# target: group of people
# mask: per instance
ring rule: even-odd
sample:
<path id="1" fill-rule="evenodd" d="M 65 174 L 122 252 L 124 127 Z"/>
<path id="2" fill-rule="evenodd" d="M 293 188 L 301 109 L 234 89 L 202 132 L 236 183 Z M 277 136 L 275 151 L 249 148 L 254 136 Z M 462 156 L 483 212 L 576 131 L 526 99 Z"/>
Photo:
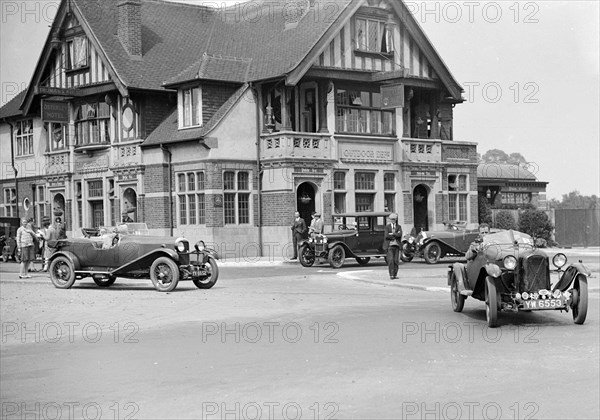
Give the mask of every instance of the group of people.
<path id="1" fill-rule="evenodd" d="M 16 235 L 17 246 L 21 261 L 20 266 L 19 278 L 32 278 L 29 274 L 29 268 L 31 261 L 35 260 L 36 256 L 36 251 L 41 252 L 44 263 L 43 267 L 43 271 L 47 271 L 48 267 L 48 261 L 54 251 L 52 247 L 56 240 L 66 237 L 61 219 L 57 217 L 52 224 L 50 218 L 45 216 L 42 220 L 42 229 L 37 229 L 33 226 L 33 219 L 21 218 L 21 225 L 18 229 Z M 44 249 L 37 250 L 41 243 Z"/>
<path id="2" fill-rule="evenodd" d="M 291 227 L 293 239 L 293 255 L 292 259 L 298 259 L 298 245 L 304 238 L 304 236 L 307 231 L 307 227 L 303 218 L 301 217 L 299 212 L 295 212 L 294 221 Z M 312 218 L 311 223 L 308 229 L 308 236 L 313 237 L 318 234 L 323 234 L 324 225 L 319 212 L 313 211 L 311 215 Z"/>

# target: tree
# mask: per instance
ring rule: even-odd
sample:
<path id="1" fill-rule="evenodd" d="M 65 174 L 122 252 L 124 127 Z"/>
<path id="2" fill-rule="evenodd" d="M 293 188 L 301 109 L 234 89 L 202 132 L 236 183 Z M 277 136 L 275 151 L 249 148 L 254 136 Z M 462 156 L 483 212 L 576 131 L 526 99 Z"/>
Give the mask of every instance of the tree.
<path id="1" fill-rule="evenodd" d="M 561 201 L 554 199 L 550 199 L 550 204 L 551 208 L 560 209 L 579 209 L 600 208 L 600 199 L 597 195 L 587 196 L 583 196 L 579 191 L 575 190 L 567 194 L 563 194 Z"/>
<path id="2" fill-rule="evenodd" d="M 480 162 L 485 163 L 501 163 L 510 164 L 518 166 L 526 166 L 529 164 L 526 158 L 522 154 L 518 152 L 514 152 L 509 154 L 499 149 L 491 149 L 481 156 Z"/>
<path id="3" fill-rule="evenodd" d="M 500 210 L 502 211 L 498 211 L 496 215 L 495 228 L 510 230 L 508 229 L 517 230 L 517 225 L 513 216 L 512 212 L 504 210 Z"/>
<path id="4" fill-rule="evenodd" d="M 548 242 L 552 242 L 552 235 L 554 227 L 546 213 L 541 210 L 526 210 L 520 214 L 519 221 L 519 231 L 526 233 L 533 237 L 535 239 L 538 246 L 545 246 Z"/>

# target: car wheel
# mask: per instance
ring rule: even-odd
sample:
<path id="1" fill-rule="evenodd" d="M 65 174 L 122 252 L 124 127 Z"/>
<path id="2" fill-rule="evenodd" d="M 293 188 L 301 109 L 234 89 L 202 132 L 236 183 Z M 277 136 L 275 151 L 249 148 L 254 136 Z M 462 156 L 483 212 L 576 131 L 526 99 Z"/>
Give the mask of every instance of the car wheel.
<path id="1" fill-rule="evenodd" d="M 574 323 L 580 325 L 584 323 L 586 318 L 587 313 L 588 299 L 588 293 L 587 280 L 584 275 L 579 274 L 576 279 L 576 285 L 574 289 L 572 295 L 573 296 L 572 311 Z"/>
<path id="2" fill-rule="evenodd" d="M 451 299 L 452 307 L 454 312 L 462 312 L 466 298 L 466 296 L 460 294 L 458 287 L 458 282 L 455 274 L 453 272 L 451 282 Z"/>
<path id="3" fill-rule="evenodd" d="M 328 256 L 328 260 L 331 267 L 336 268 L 342 268 L 345 258 L 345 252 L 344 248 L 340 245 L 336 245 L 329 251 Z"/>
<path id="4" fill-rule="evenodd" d="M 308 245 L 304 245 L 300 248 L 299 257 L 300 262 L 303 267 L 311 267 L 314 265 L 315 261 L 315 257 L 314 252 L 310 249 Z"/>
<path id="5" fill-rule="evenodd" d="M 58 256 L 50 262 L 49 271 L 51 281 L 55 287 L 62 289 L 67 289 L 72 287 L 75 281 L 75 275 L 74 268 L 70 260 L 63 256 Z"/>
<path id="6" fill-rule="evenodd" d="M 152 263 L 150 271 L 150 278 L 156 290 L 163 292 L 169 292 L 175 289 L 179 280 L 179 270 L 176 263 L 171 259 L 167 257 L 159 257 Z"/>
<path id="7" fill-rule="evenodd" d="M 493 328 L 498 327 L 498 295 L 496 285 L 493 279 L 489 276 L 487 276 L 485 282 L 486 289 L 485 290 L 486 316 L 488 327 Z"/>
<path id="8" fill-rule="evenodd" d="M 205 265 L 205 268 L 208 274 L 205 278 L 199 279 L 193 279 L 193 282 L 196 287 L 200 289 L 209 289 L 213 287 L 216 283 L 219 275 L 219 270 L 216 261 L 213 257 L 208 257 L 208 261 Z"/>
<path id="9" fill-rule="evenodd" d="M 94 282 L 100 287 L 105 288 L 107 288 L 111 286 L 115 283 L 117 277 L 111 276 L 107 278 L 93 278 Z"/>
<path id="10" fill-rule="evenodd" d="M 402 246 L 400 254 L 400 259 L 404 262 L 411 262 L 413 259 L 413 257 L 406 249 L 408 245 L 407 243 L 404 243 Z"/>
<path id="11" fill-rule="evenodd" d="M 370 260 L 370 257 L 357 257 L 356 260 L 359 265 L 363 266 L 368 264 Z"/>
<path id="12" fill-rule="evenodd" d="M 424 257 L 427 263 L 431 264 L 435 264 L 440 260 L 442 253 L 441 246 L 436 242 L 431 242 L 427 244 L 424 250 Z"/>

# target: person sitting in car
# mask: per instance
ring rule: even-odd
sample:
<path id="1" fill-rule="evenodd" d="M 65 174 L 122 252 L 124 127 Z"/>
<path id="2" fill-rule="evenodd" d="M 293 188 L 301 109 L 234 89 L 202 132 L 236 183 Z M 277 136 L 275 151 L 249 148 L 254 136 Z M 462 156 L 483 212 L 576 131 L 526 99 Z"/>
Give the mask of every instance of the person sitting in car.
<path id="1" fill-rule="evenodd" d="M 476 258 L 478 252 L 482 251 L 482 245 L 483 239 L 485 235 L 489 234 L 490 229 L 487 223 L 480 224 L 478 229 L 479 233 L 478 238 L 470 244 L 469 248 L 466 253 L 466 258 L 468 261 Z"/>

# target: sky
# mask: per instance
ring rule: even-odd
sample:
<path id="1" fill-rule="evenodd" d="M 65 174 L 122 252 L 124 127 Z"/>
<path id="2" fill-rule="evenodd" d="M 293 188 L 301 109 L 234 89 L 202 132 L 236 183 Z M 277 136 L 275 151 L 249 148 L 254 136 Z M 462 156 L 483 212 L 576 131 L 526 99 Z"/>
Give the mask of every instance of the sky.
<path id="1" fill-rule="evenodd" d="M 541 181 L 548 181 L 547 198 L 558 198 L 576 189 L 585 195 L 600 195 L 600 57 L 600 4 L 597 0 L 541 1 L 404 1 L 464 91 L 465 102 L 454 108 L 454 139 L 478 143 L 478 151 L 482 154 L 491 149 L 500 149 L 508 153 L 519 152 L 530 162 L 529 167 Z M 27 86 L 38 60 L 51 23 L 59 4 L 58 0 L 22 1 L 0 0 L 0 76 L 1 86 L 0 105 L 4 104 Z M 217 5 L 234 4 L 239 1 L 214 0 L 206 3 Z M 202 3 L 198 0 L 181 2 Z"/>

